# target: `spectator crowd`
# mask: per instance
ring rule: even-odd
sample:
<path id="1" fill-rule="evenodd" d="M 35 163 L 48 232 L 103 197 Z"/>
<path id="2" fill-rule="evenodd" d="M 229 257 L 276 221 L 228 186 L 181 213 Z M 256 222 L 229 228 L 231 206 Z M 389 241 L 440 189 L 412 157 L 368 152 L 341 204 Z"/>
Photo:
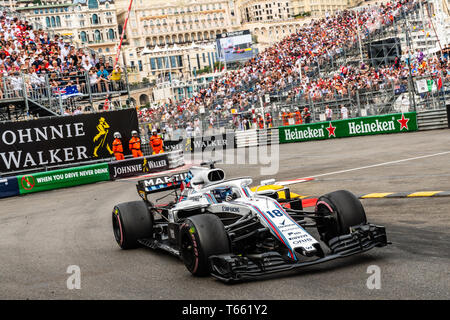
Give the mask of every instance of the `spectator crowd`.
<path id="1" fill-rule="evenodd" d="M 73 44 L 65 42 L 63 38 L 57 34 L 51 35 L 41 29 L 37 30 L 27 21 L 5 12 L 0 14 L 0 75 L 1 79 L 0 94 L 0 99 L 21 96 L 24 89 L 30 94 L 47 95 L 47 85 L 51 86 L 54 94 L 67 94 L 80 95 L 85 94 L 89 91 L 93 93 L 107 92 L 111 90 L 119 90 L 121 85 L 122 71 L 118 65 L 115 69 L 103 57 L 99 57 L 94 53 L 82 48 L 76 48 Z"/>
<path id="2" fill-rule="evenodd" d="M 286 94 L 287 102 L 332 100 L 363 90 L 379 90 L 389 86 L 406 84 L 410 71 L 412 76 L 431 75 L 450 82 L 450 65 L 448 57 L 428 56 L 419 51 L 406 53 L 403 59 L 398 56 L 393 64 L 376 67 L 361 62 L 358 66 L 347 64 L 339 65 L 333 64 L 334 69 L 317 75 L 314 70 L 333 61 L 338 61 L 343 52 L 358 45 L 358 36 L 364 38 L 393 23 L 395 18 L 415 5 L 415 0 L 399 0 L 390 3 L 369 7 L 356 11 L 345 10 L 311 22 L 249 60 L 242 68 L 226 72 L 207 86 L 194 93 L 192 97 L 179 101 L 168 100 L 157 106 L 141 109 L 139 115 L 139 121 L 167 126 L 168 130 L 173 131 L 181 128 L 193 134 L 200 134 L 200 114 L 207 114 L 205 121 L 211 127 L 227 125 L 230 121 L 235 129 L 246 129 L 252 119 L 242 119 L 238 115 L 247 112 L 267 94 L 282 92 Z M 51 94 L 82 95 L 88 93 L 106 93 L 123 89 L 122 71 L 119 65 L 115 68 L 101 57 L 83 48 L 76 48 L 57 34 L 51 35 L 41 29 L 36 30 L 27 21 L 4 12 L 0 14 L 0 75 L 2 82 L 0 86 L 0 99 L 21 95 L 22 90 L 26 90 L 36 95 L 46 96 L 48 84 L 53 89 Z M 73 105 L 73 110 L 66 110 L 65 114 L 80 113 L 80 109 Z"/>
<path id="3" fill-rule="evenodd" d="M 384 65 L 378 68 L 361 62 L 358 66 L 344 65 L 336 66 L 334 72 L 318 75 L 311 72 L 315 67 L 323 65 L 338 57 L 345 50 L 358 45 L 358 26 L 360 31 L 360 36 L 364 38 L 386 26 L 392 25 L 395 18 L 411 8 L 416 4 L 413 0 L 401 0 L 365 8 L 358 12 L 346 10 L 319 20 L 313 20 L 308 24 L 251 59 L 241 69 L 229 71 L 210 83 L 208 87 L 200 90 L 191 97 L 179 102 L 170 100 L 163 104 L 141 110 L 139 116 L 141 122 L 163 123 L 168 127 L 194 127 L 202 110 L 209 111 L 206 119 L 210 127 L 216 125 L 219 120 L 232 118 L 236 128 L 245 128 L 246 124 L 239 120 L 236 115 L 247 111 L 266 95 L 274 92 L 287 91 L 288 101 L 309 100 L 331 100 L 350 94 L 354 94 L 356 90 L 377 90 L 406 83 L 409 73 L 408 58 L 401 60 L 398 56 L 392 65 Z M 425 74 L 442 75 L 450 80 L 448 58 L 426 57 L 421 51 L 406 53 L 412 58 L 410 62 L 412 77 Z M 252 121 L 250 118 L 243 121 Z"/>

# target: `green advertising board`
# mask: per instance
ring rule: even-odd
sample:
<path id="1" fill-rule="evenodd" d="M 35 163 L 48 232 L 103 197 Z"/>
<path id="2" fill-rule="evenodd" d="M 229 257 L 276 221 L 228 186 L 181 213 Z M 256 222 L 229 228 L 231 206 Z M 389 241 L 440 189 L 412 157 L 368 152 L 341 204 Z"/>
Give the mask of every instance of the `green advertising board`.
<path id="1" fill-rule="evenodd" d="M 364 117 L 326 122 L 322 122 L 310 124 L 295 125 L 279 127 L 279 135 L 280 143 L 299 142 L 315 140 L 330 139 L 346 137 L 381 134 L 408 132 L 417 130 L 417 119 L 415 111 L 407 113 L 403 113 Z"/>
<path id="2" fill-rule="evenodd" d="M 100 164 L 90 165 L 45 172 L 41 172 L 17 176 L 20 194 L 24 194 L 69 187 L 97 182 L 110 180 L 108 165 L 105 163 Z"/>

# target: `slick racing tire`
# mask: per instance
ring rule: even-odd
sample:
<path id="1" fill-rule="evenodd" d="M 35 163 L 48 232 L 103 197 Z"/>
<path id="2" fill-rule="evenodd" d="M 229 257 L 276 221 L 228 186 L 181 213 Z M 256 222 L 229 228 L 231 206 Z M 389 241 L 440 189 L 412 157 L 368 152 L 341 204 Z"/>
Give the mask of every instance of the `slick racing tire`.
<path id="1" fill-rule="evenodd" d="M 351 192 L 343 190 L 332 192 L 321 196 L 317 201 L 315 210 L 318 215 L 327 216 L 331 211 L 331 219 L 325 219 L 322 221 L 318 222 L 318 230 L 322 240 L 327 243 L 332 238 L 350 233 L 350 228 L 354 226 L 367 223 L 365 211 L 359 199 Z"/>
<path id="2" fill-rule="evenodd" d="M 209 257 L 213 255 L 225 254 L 230 252 L 230 244 L 229 239 L 222 222 L 217 216 L 210 214 L 200 214 L 189 218 L 181 225 L 180 232 L 180 251 L 182 259 L 187 269 L 195 276 L 205 276 L 210 274 L 211 269 Z"/>
<path id="3" fill-rule="evenodd" d="M 153 233 L 153 216 L 149 211 L 145 202 L 140 200 L 131 202 L 122 203 L 115 206 L 112 213 L 112 221 L 114 236 L 119 246 L 123 249 L 131 249 L 139 246 L 138 239 L 147 238 L 151 237 Z"/>

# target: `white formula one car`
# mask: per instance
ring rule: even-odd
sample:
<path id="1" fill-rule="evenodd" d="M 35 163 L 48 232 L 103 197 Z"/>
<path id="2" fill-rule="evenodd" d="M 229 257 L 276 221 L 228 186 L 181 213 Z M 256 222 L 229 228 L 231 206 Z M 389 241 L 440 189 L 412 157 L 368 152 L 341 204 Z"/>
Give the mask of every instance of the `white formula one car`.
<path id="1" fill-rule="evenodd" d="M 118 204 L 113 208 L 112 219 L 114 235 L 119 246 L 124 249 L 134 248 L 141 245 L 156 249 L 163 249 L 181 258 L 188 270 L 194 275 L 201 276 L 210 274 L 223 281 L 228 282 L 250 279 L 278 272 L 286 271 L 360 253 L 375 247 L 381 247 L 388 244 L 384 227 L 368 223 L 363 206 L 353 194 L 344 190 L 332 192 L 322 196 L 318 200 L 314 212 L 303 211 L 300 198 L 291 199 L 289 189 L 273 190 L 258 190 L 267 188 L 274 180 L 262 181 L 265 188 L 257 187 L 254 191 L 249 190 L 253 180 L 248 177 L 225 180 L 224 170 L 215 167 L 214 162 L 202 163 L 202 167 L 192 167 L 189 172 L 141 180 L 137 185 L 138 192 L 144 201 L 136 201 Z M 165 191 L 166 194 L 155 202 L 172 195 L 173 201 L 163 205 L 156 205 L 148 199 L 149 194 Z M 315 228 L 320 236 L 320 241 L 307 232 L 306 228 Z"/>

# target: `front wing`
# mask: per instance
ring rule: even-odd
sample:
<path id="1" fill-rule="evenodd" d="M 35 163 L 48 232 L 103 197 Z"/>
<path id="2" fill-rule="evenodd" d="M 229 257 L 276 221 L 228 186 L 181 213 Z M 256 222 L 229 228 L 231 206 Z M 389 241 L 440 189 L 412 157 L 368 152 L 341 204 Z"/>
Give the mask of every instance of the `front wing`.
<path id="1" fill-rule="evenodd" d="M 382 247 L 388 245 L 385 229 L 385 227 L 369 224 L 354 227 L 350 234 L 331 239 L 328 244 L 331 250 L 328 254 L 314 260 L 304 261 L 298 261 L 288 260 L 277 252 L 269 252 L 258 254 L 244 256 L 229 254 L 211 256 L 210 259 L 212 270 L 211 275 L 220 280 L 226 282 L 234 282 L 252 279 L 269 275 L 275 273 L 288 271 L 303 267 L 321 263 L 335 259 L 345 257 L 366 251 L 375 247 Z"/>

